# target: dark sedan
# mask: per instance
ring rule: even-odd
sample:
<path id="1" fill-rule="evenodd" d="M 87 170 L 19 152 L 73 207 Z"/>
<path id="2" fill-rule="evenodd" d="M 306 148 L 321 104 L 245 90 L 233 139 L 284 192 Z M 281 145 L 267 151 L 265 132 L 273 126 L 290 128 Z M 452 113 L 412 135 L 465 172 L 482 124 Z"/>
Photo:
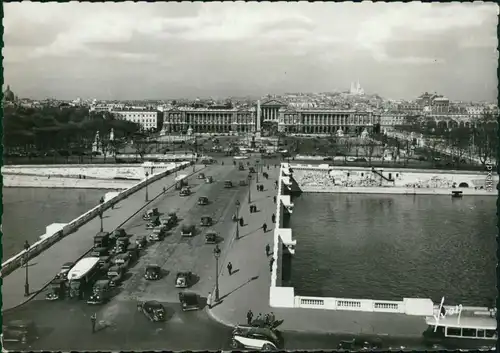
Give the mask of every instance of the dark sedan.
<path id="1" fill-rule="evenodd" d="M 165 321 L 166 317 L 166 312 L 164 306 L 160 303 L 156 301 L 146 301 L 148 302 L 140 303 L 138 305 L 138 310 L 142 312 L 150 321 L 154 322 L 158 322 Z"/>

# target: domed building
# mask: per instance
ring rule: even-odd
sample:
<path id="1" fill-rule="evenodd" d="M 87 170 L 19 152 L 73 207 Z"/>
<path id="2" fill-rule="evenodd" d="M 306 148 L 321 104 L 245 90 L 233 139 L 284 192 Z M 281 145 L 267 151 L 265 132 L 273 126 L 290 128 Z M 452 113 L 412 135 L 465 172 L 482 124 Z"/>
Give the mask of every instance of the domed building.
<path id="1" fill-rule="evenodd" d="M 14 93 L 10 90 L 10 86 L 8 84 L 6 91 L 4 93 L 3 100 L 6 102 L 13 102 L 15 101 L 15 97 Z"/>

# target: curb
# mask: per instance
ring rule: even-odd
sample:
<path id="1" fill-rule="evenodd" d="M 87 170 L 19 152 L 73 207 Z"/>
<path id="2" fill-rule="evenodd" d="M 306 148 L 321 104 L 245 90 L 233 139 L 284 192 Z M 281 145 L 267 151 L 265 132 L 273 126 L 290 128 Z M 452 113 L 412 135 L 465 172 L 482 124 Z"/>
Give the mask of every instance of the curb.
<path id="1" fill-rule="evenodd" d="M 2 309 L 2 314 L 19 308 L 32 300 L 49 286 L 52 281 L 52 278 L 49 282 L 44 285 L 23 302 L 13 307 L 3 310 Z M 153 198 L 146 203 L 130 216 L 123 222 L 114 229 L 120 228 L 132 218 L 134 217 L 141 211 L 151 203 L 165 193 L 162 190 L 158 195 Z M 206 168 L 204 164 L 201 169 L 195 171 L 188 174 L 187 178 L 188 178 L 198 173 Z M 91 252 L 93 248 L 87 250 L 87 251 L 75 261 L 75 263 L 86 256 L 87 254 Z M 169 191 L 172 188 L 176 186 L 176 182 L 168 187 L 165 191 Z M 184 169 L 192 167 L 191 165 L 187 165 Z"/>

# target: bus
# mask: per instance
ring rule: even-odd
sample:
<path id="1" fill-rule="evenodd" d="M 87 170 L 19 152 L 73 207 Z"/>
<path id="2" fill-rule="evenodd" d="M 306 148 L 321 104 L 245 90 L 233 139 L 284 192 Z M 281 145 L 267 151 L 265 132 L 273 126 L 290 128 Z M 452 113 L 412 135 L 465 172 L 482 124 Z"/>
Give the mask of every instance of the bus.
<path id="1" fill-rule="evenodd" d="M 92 287 L 94 283 L 97 279 L 99 272 L 99 265 L 100 257 L 86 257 L 77 262 L 71 269 L 67 274 L 67 278 L 69 282 L 69 297 L 74 298 L 83 299 L 85 291 Z"/>
<path id="2" fill-rule="evenodd" d="M 496 315 L 489 315 L 485 312 L 483 315 L 465 316 L 458 317 L 456 316 L 448 316 L 440 318 L 437 321 L 435 317 L 427 317 L 426 321 L 428 328 L 423 334 L 425 341 L 430 344 L 439 344 L 449 349 L 486 349 L 496 346 L 497 336 L 497 326 Z"/>

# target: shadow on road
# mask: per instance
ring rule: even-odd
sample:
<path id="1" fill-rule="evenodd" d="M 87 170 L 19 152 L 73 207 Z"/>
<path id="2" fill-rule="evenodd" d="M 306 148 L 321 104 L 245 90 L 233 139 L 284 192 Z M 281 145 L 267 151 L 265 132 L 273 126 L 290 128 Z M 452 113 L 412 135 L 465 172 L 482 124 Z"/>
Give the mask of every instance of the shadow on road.
<path id="1" fill-rule="evenodd" d="M 236 288 L 234 289 L 230 292 L 226 294 L 219 298 L 222 300 L 226 298 L 230 295 L 246 285 L 251 282 L 259 278 L 259 276 L 258 275 L 251 278 L 247 281 L 242 284 Z"/>
<path id="2" fill-rule="evenodd" d="M 261 228 L 261 227 L 255 229 L 254 230 L 244 234 L 245 235 L 240 236 L 239 238 L 240 240 L 244 238 L 245 237 L 258 232 Z"/>

